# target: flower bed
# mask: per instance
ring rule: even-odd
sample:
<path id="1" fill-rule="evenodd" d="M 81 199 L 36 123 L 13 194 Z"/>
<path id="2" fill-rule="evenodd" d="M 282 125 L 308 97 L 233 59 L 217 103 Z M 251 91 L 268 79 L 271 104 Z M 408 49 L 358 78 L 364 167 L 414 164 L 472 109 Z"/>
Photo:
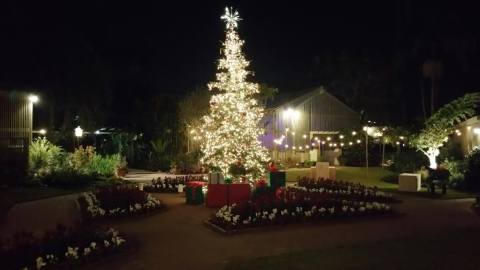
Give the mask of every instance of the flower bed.
<path id="1" fill-rule="evenodd" d="M 333 183 L 328 180 L 300 182 L 301 186 L 276 189 L 276 191 L 255 196 L 247 204 L 239 205 L 223 206 L 207 221 L 226 232 L 271 225 L 280 225 L 292 223 L 322 221 L 343 218 L 353 218 L 385 215 L 393 212 L 388 202 L 393 200 L 391 196 L 363 186 L 344 182 Z"/>
<path id="2" fill-rule="evenodd" d="M 151 195 L 135 187 L 129 186 L 116 186 L 112 187 L 108 187 L 100 188 L 93 192 L 82 193 L 78 200 L 82 214 L 88 220 L 96 219 L 104 217 L 110 217 L 129 216 L 147 213 L 157 210 L 161 210 L 166 208 L 162 202 Z"/>
<path id="3" fill-rule="evenodd" d="M 169 177 L 153 179 L 152 180 L 150 185 L 146 185 L 143 189 L 147 192 L 170 193 L 177 193 L 180 185 L 184 187 L 186 186 L 186 183 L 193 181 L 203 181 L 203 176 L 185 176 L 183 177 L 179 177 L 171 178 Z"/>
<path id="4" fill-rule="evenodd" d="M 298 187 L 310 192 L 314 192 L 322 194 L 327 197 L 331 197 L 349 199 L 353 199 L 361 201 L 375 201 L 379 202 L 388 203 L 399 202 L 393 198 L 391 194 L 379 191 L 377 187 L 369 187 L 356 183 L 341 181 L 325 179 L 321 179 L 317 180 L 309 178 L 301 178 L 298 182 Z"/>
<path id="5" fill-rule="evenodd" d="M 128 247 L 126 241 L 119 232 L 111 228 L 107 230 L 103 229 L 84 228 L 78 229 L 69 229 L 59 226 L 56 231 L 46 233 L 42 239 L 34 238 L 32 234 L 24 232 L 16 235 L 10 239 L 0 240 L 1 252 L 0 258 L 2 262 L 2 269 L 70 269 L 74 266 L 83 264 L 120 252 Z"/>

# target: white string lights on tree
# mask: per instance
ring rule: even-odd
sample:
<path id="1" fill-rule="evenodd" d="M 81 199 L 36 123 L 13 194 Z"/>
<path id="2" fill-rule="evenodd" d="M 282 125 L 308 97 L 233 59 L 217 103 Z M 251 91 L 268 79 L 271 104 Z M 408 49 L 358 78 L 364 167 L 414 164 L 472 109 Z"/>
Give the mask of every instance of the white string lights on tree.
<path id="1" fill-rule="evenodd" d="M 201 149 L 204 155 L 201 161 L 211 168 L 220 170 L 227 177 L 231 176 L 229 167 L 236 165 L 245 168 L 251 178 L 264 174 L 265 163 L 269 160 L 268 150 L 263 147 L 258 139 L 263 133 L 263 129 L 258 125 L 264 114 L 263 108 L 257 102 L 253 95 L 259 92 L 258 84 L 246 80 L 251 73 L 247 70 L 249 63 L 245 58 L 242 52 L 242 46 L 244 41 L 240 39 L 236 30 L 240 18 L 238 12 L 226 7 L 225 13 L 221 18 L 226 24 L 226 39 L 223 44 L 222 55 L 217 68 L 216 80 L 208 84 L 209 89 L 218 92 L 210 98 L 210 113 L 203 118 L 203 139 L 201 145 Z M 283 143 L 283 139 L 276 141 Z"/>

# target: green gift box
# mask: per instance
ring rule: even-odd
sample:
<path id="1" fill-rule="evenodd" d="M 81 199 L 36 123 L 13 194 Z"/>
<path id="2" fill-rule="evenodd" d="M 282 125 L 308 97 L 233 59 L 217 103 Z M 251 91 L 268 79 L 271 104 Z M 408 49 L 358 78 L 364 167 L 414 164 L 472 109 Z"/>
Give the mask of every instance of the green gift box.
<path id="1" fill-rule="evenodd" d="M 203 204 L 204 202 L 204 195 L 202 190 L 202 186 L 188 186 L 185 188 L 186 198 L 186 203 L 189 204 L 196 205 Z"/>
<path id="2" fill-rule="evenodd" d="M 286 175 L 285 171 L 279 171 L 275 172 L 270 172 L 267 174 L 267 178 L 268 184 L 273 190 L 275 190 L 279 187 L 285 187 L 286 185 Z"/>

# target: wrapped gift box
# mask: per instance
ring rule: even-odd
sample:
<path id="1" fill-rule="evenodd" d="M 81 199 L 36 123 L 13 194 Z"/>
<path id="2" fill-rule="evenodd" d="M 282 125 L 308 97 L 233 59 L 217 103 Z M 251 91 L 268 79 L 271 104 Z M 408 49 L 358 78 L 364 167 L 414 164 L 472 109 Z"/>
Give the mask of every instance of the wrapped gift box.
<path id="1" fill-rule="evenodd" d="M 279 187 L 285 187 L 286 183 L 286 175 L 285 171 L 277 171 L 275 172 L 271 172 L 267 173 L 267 184 L 274 190 L 275 190 Z"/>
<path id="2" fill-rule="evenodd" d="M 208 189 L 206 201 L 206 206 L 210 208 L 216 208 L 223 207 L 224 205 L 236 203 L 239 204 L 248 202 L 251 192 L 249 184 L 209 184 Z"/>
<path id="3" fill-rule="evenodd" d="M 185 188 L 186 199 L 186 203 L 196 205 L 204 203 L 204 200 L 203 187 L 205 184 L 204 182 L 192 181 L 193 182 L 188 182 Z"/>
<path id="4" fill-rule="evenodd" d="M 213 173 L 209 173 L 208 178 L 208 183 L 211 184 L 224 184 L 225 182 L 224 178 L 222 173 L 216 172 L 211 172 Z"/>

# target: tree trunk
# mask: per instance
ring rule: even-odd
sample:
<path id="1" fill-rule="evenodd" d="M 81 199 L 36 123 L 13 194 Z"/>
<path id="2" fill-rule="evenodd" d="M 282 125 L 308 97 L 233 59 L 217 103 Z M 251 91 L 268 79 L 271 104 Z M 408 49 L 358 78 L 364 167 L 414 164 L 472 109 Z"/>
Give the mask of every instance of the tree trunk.
<path id="1" fill-rule="evenodd" d="M 437 165 L 436 158 L 439 154 L 439 150 L 436 148 L 431 148 L 426 152 L 424 152 L 428 158 L 429 160 L 429 167 L 432 169 L 437 169 Z"/>

